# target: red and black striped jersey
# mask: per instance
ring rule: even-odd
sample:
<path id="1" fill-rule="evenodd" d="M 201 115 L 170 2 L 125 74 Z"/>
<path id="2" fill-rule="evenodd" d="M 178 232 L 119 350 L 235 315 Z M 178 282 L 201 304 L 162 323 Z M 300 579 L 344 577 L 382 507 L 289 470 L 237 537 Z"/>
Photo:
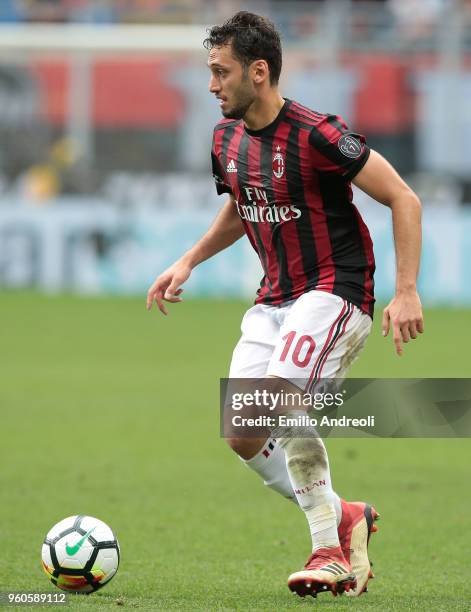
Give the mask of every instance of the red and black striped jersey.
<path id="1" fill-rule="evenodd" d="M 351 180 L 365 164 L 370 152 L 363 136 L 350 132 L 341 117 L 315 112 L 287 98 L 278 116 L 271 124 L 258 131 L 247 129 L 242 121 L 223 119 L 214 129 L 212 152 L 213 175 L 218 193 L 231 193 L 249 239 L 259 256 L 264 273 L 256 302 L 275 305 L 294 299 L 306 292 L 315 289 L 333 293 L 353 303 L 372 316 L 374 300 L 373 292 L 374 256 L 369 231 L 352 201 Z"/>

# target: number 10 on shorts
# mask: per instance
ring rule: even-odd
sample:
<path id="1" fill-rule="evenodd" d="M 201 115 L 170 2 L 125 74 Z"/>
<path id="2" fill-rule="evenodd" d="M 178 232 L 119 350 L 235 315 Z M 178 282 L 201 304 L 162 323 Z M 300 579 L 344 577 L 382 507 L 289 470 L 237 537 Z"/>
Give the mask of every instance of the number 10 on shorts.
<path id="1" fill-rule="evenodd" d="M 295 343 L 295 340 L 298 335 L 296 331 L 291 331 L 281 338 L 285 343 L 285 344 L 280 357 L 280 362 L 285 362 L 289 358 L 298 368 L 305 368 L 309 363 L 313 355 L 316 345 L 314 339 L 308 335 L 300 335 Z"/>

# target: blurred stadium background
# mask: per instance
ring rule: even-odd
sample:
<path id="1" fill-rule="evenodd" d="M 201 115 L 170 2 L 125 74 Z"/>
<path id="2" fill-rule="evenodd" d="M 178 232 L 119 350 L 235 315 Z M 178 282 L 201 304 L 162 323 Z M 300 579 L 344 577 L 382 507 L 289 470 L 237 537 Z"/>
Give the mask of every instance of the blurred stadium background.
<path id="1" fill-rule="evenodd" d="M 420 193 L 424 204 L 424 252 L 419 289 L 426 305 L 470 306 L 471 208 L 471 2 L 467 0 L 304 1 L 286 2 L 271 0 L 247 3 L 231 0 L 1 0 L 0 15 L 0 288 L 31 288 L 49 292 L 143 294 L 151 280 L 205 229 L 221 202 L 214 191 L 209 164 L 212 127 L 219 118 L 219 108 L 207 91 L 208 73 L 201 43 L 207 26 L 225 19 L 239 9 L 258 11 L 271 17 L 282 30 L 285 54 L 282 92 L 320 111 L 342 114 L 351 128 L 367 135 L 370 145 L 386 156 Z M 259 279 L 259 267 L 247 243 L 243 242 L 205 265 L 189 282 L 188 293 L 199 296 L 252 296 Z M 389 212 L 358 193 L 356 199 L 372 230 L 378 264 L 377 294 L 381 302 L 389 299 L 394 285 L 394 261 Z"/>

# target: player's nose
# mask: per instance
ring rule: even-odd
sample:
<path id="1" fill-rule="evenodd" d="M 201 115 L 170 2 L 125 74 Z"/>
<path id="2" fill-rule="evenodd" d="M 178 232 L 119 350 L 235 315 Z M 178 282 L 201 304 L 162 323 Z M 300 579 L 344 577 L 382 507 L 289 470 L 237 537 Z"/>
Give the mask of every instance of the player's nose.
<path id="1" fill-rule="evenodd" d="M 217 94 L 220 90 L 217 79 L 212 75 L 211 75 L 208 86 L 210 93 L 212 93 Z"/>

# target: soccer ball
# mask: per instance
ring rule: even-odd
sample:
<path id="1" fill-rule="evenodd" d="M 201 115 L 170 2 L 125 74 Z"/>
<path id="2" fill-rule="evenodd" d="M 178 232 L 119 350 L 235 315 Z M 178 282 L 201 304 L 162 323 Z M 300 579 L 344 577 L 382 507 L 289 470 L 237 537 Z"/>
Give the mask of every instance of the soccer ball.
<path id="1" fill-rule="evenodd" d="M 120 557 L 120 551 L 118 542 L 110 527 L 103 522 L 90 516 L 79 515 L 66 518 L 58 523 L 48 532 L 42 547 L 42 566 L 50 580 L 59 588 L 69 592 L 80 593 L 90 593 L 101 588 L 110 581 L 117 571 Z"/>

